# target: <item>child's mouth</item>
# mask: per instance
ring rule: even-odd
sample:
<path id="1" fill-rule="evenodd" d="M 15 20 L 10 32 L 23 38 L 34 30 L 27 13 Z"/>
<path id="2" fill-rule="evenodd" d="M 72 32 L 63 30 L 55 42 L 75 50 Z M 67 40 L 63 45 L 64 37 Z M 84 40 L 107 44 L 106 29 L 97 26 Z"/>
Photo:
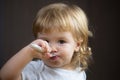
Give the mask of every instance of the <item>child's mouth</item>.
<path id="1" fill-rule="evenodd" d="M 54 54 L 51 54 L 53 55 L 49 58 L 52 60 L 57 60 L 58 58 L 58 56 Z"/>

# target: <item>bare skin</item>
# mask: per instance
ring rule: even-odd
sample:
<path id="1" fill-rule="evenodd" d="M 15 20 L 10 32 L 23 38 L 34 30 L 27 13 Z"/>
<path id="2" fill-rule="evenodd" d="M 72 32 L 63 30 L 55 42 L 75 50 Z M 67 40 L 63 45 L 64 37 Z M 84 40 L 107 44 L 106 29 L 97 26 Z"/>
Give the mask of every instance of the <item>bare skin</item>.
<path id="1" fill-rule="evenodd" d="M 17 53 L 9 60 L 8 61 L 3 67 L 0 72 L 0 76 L 1 80 L 21 80 L 21 74 L 22 70 L 26 65 L 27 64 L 34 58 L 41 58 L 42 55 L 44 58 L 44 56 L 39 53 L 33 49 L 32 49 L 29 45 L 25 47 Z M 45 48 L 46 47 L 46 55 L 47 53 L 48 52 L 49 52 L 47 47 L 46 46 L 46 44 L 42 42 L 42 41 L 38 39 L 39 40 L 36 40 L 32 43 L 41 44 L 41 46 Z M 48 57 L 46 56 L 45 56 L 46 59 Z"/>

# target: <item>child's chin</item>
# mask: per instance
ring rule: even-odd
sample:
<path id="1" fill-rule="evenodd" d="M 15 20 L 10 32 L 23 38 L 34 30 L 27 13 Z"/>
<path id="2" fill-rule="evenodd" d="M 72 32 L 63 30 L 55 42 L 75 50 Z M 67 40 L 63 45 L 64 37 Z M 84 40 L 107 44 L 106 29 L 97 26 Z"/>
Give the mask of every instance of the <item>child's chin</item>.
<path id="1" fill-rule="evenodd" d="M 59 68 L 63 66 L 63 64 L 55 61 L 56 62 L 52 62 L 49 66 L 53 68 Z"/>

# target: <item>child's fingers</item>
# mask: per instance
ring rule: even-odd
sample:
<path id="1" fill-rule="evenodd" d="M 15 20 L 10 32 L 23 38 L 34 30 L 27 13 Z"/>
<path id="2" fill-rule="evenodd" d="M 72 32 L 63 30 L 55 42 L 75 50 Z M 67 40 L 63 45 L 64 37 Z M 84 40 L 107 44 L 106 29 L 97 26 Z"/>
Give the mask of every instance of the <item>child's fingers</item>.
<path id="1" fill-rule="evenodd" d="M 46 41 L 39 39 L 38 39 L 34 41 L 30 44 L 30 47 L 34 49 L 35 51 L 36 52 L 37 52 L 35 57 L 36 57 L 39 58 L 37 57 L 42 58 L 49 58 L 50 57 L 50 53 L 51 49 L 49 45 Z"/>

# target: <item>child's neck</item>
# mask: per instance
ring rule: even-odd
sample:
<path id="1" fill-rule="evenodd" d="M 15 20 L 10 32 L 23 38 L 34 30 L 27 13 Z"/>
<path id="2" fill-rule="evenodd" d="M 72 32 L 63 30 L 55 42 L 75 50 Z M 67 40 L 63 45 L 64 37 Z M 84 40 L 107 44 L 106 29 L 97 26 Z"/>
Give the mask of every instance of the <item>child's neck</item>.
<path id="1" fill-rule="evenodd" d="M 61 67 L 62 69 L 71 70 L 75 70 L 75 66 L 71 65 L 66 65 L 68 66 Z"/>

